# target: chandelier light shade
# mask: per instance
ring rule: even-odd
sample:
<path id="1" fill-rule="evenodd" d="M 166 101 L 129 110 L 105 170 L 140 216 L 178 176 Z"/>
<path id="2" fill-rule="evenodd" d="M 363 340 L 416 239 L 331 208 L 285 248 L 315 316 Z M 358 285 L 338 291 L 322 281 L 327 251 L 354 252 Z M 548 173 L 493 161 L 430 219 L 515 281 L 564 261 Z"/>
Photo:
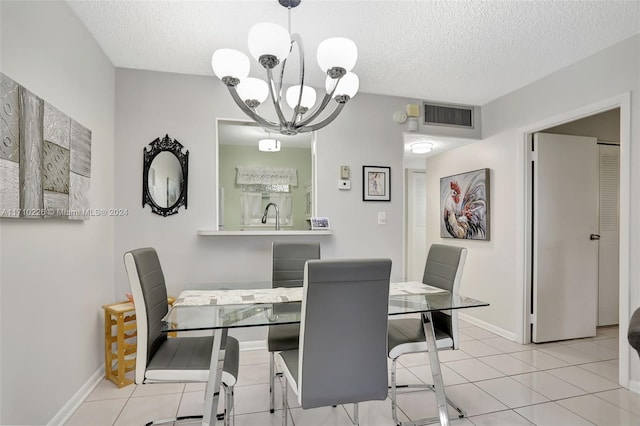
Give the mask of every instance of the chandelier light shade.
<path id="1" fill-rule="evenodd" d="M 280 151 L 281 147 L 281 143 L 279 140 L 275 139 L 262 139 L 258 141 L 258 143 L 259 151 L 268 152 L 276 152 Z"/>
<path id="2" fill-rule="evenodd" d="M 287 135 L 314 131 L 323 128 L 336 118 L 349 100 L 355 96 L 359 88 L 359 81 L 357 75 L 351 72 L 357 61 L 357 45 L 350 39 L 339 37 L 329 38 L 320 43 L 317 52 L 317 63 L 326 75 L 325 92 L 318 103 L 316 90 L 304 84 L 305 74 L 304 53 L 301 36 L 273 23 L 258 23 L 251 28 L 248 35 L 249 53 L 265 69 L 266 81 L 249 76 L 250 62 L 248 56 L 241 52 L 233 49 L 219 49 L 214 52 L 212 59 L 212 66 L 214 73 L 227 87 L 232 97 L 241 110 L 267 131 L 275 131 Z M 283 90 L 286 62 L 296 47 L 300 63 L 298 82 Z M 261 115 L 258 110 L 269 96 L 278 121 L 274 122 Z M 291 9 L 299 5 L 301 0 L 278 0 L 280 4 L 288 9 L 290 15 Z M 332 99 L 335 104 L 333 111 L 323 114 Z"/>

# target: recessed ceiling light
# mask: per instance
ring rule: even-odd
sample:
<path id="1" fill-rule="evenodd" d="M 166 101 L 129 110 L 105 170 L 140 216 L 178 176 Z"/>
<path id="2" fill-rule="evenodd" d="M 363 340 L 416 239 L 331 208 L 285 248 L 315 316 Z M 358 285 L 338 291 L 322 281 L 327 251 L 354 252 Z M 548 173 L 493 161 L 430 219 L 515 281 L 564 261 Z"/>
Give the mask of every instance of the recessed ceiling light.
<path id="1" fill-rule="evenodd" d="M 423 154 L 432 151 L 433 146 L 432 143 L 426 142 L 418 142 L 410 145 L 411 152 L 417 154 Z"/>

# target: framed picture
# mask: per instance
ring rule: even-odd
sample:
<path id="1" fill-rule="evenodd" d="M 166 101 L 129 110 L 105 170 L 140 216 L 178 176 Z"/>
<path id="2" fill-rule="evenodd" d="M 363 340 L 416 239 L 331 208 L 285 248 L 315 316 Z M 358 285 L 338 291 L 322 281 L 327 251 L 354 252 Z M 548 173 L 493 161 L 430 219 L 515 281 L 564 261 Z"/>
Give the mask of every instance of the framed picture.
<path id="1" fill-rule="evenodd" d="M 490 181 L 490 169 L 486 168 L 456 175 L 440 178 L 441 238 L 450 238 L 480 240 L 490 240 L 490 234 L 490 201 L 489 197 Z"/>
<path id="2" fill-rule="evenodd" d="M 312 217 L 310 218 L 311 224 L 311 229 L 314 230 L 323 230 L 330 229 L 329 219 L 326 217 Z"/>
<path id="3" fill-rule="evenodd" d="M 390 171 L 390 167 L 370 166 L 363 166 L 363 201 L 391 201 Z"/>

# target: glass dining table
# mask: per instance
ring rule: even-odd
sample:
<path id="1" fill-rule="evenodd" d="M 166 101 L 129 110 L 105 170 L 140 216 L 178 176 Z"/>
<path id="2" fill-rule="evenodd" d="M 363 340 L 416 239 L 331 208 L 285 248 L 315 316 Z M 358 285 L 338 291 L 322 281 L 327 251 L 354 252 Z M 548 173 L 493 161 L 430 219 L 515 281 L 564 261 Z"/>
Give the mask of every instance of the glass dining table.
<path id="1" fill-rule="evenodd" d="M 220 350 L 222 340 L 230 329 L 253 327 L 276 326 L 282 324 L 295 324 L 301 322 L 301 303 L 303 296 L 302 287 L 286 288 L 270 288 L 270 283 L 237 283 L 221 284 L 193 285 L 194 290 L 186 290 L 180 293 L 170 310 L 163 320 L 163 330 L 167 332 L 212 331 L 214 335 L 209 378 L 206 389 L 205 406 L 202 425 L 214 425 L 216 421 L 221 377 L 225 351 Z M 454 310 L 488 306 L 488 303 L 418 282 L 390 283 L 389 316 L 409 314 L 421 314 L 428 348 L 436 348 L 434 331 L 431 320 L 431 312 Z M 446 426 L 450 425 L 445 392 L 437 350 L 430 350 L 428 354 L 430 361 L 437 404 L 440 424 Z M 234 288 L 229 290 L 220 290 L 220 288 Z"/>

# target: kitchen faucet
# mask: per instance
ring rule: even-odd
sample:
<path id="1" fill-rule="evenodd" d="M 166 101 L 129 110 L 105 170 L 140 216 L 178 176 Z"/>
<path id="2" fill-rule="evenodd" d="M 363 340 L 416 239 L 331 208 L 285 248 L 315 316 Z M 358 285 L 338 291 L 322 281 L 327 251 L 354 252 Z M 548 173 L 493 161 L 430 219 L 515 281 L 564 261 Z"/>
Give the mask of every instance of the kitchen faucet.
<path id="1" fill-rule="evenodd" d="M 266 205 L 266 206 L 263 217 L 262 216 L 261 223 L 266 224 L 269 207 L 273 206 L 274 207 L 276 216 L 275 217 L 275 231 L 280 230 L 279 213 L 279 209 L 276 203 L 271 202 Z"/>

